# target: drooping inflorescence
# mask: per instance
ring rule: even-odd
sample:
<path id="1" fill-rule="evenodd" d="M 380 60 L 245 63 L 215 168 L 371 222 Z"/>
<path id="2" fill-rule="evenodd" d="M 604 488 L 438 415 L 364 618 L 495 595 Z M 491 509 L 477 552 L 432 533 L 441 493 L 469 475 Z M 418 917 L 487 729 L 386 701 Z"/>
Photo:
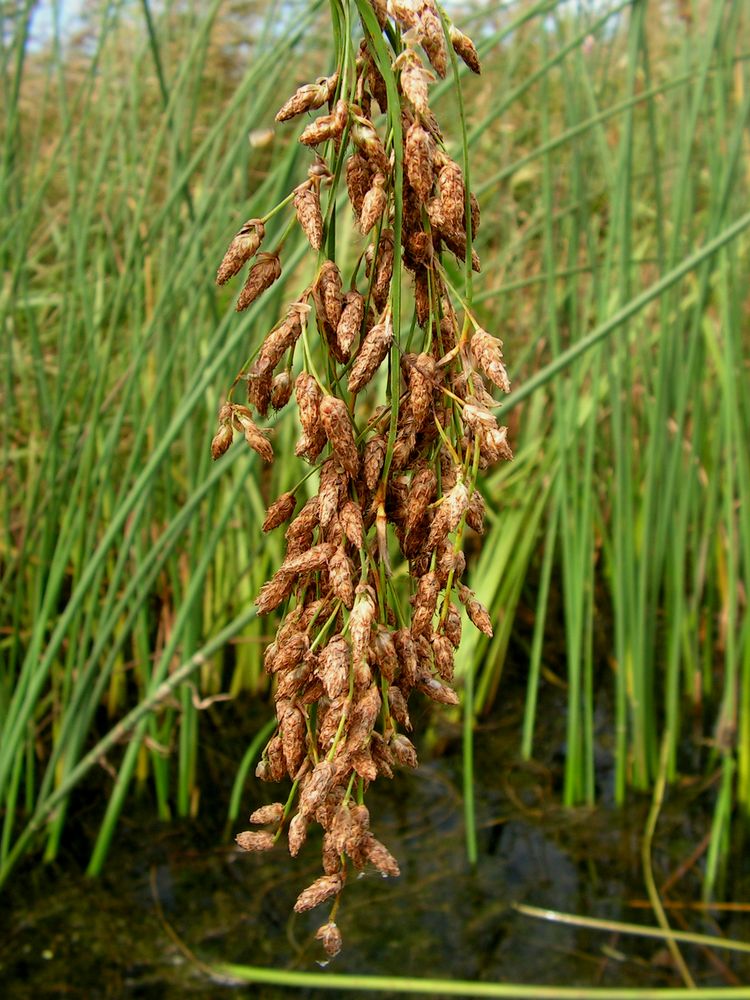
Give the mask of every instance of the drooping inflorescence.
<path id="1" fill-rule="evenodd" d="M 485 504 L 477 485 L 478 470 L 512 456 L 489 389 L 510 390 L 500 340 L 483 330 L 444 269 L 444 254 L 452 254 L 465 266 L 467 283 L 480 264 L 471 242 L 480 224 L 477 200 L 467 191 L 462 168 L 447 155 L 440 127 L 429 105 L 430 86 L 455 60 L 448 46 L 477 74 L 480 68 L 475 46 L 428 0 L 358 0 L 365 36 L 358 49 L 342 41 L 335 73 L 299 88 L 275 116 L 280 123 L 325 108 L 301 131 L 300 142 L 316 151 L 306 180 L 263 219 L 249 219 L 233 239 L 216 277 L 222 284 L 251 262 L 236 308 L 245 309 L 281 276 L 283 245 L 261 252 L 269 218 L 292 202 L 290 226 L 299 224 L 318 257 L 314 280 L 291 305 L 238 376 L 221 410 L 211 452 L 219 458 L 238 430 L 267 463 L 273 460 L 272 446 L 259 421 L 296 399 L 300 433 L 295 453 L 319 470 L 318 492 L 300 506 L 299 489 L 286 492 L 270 505 L 262 529 L 269 532 L 286 523 L 286 557 L 256 598 L 259 614 L 283 608 L 284 617 L 263 661 L 273 678 L 277 726 L 258 763 L 257 776 L 267 781 L 293 780 L 288 801 L 259 808 L 249 819 L 263 829 L 238 835 L 238 846 L 255 852 L 272 848 L 284 831 L 293 857 L 301 850 L 312 822 L 323 827 L 322 875 L 301 893 L 294 908 L 300 913 L 333 899 L 332 912 L 316 934 L 330 956 L 342 947 L 335 915 L 348 872 L 370 864 L 386 875 L 399 874 L 397 861 L 371 831 L 364 793 L 377 776 L 392 777 L 395 766 L 416 767 L 408 704 L 414 691 L 447 705 L 459 703 L 453 686 L 454 656 L 461 639 L 461 604 L 476 627 L 491 636 L 490 616 L 463 581 L 463 528 L 482 532 Z M 345 187 L 364 243 L 346 283 L 333 254 L 338 182 Z M 316 329 L 326 364 L 317 372 L 310 344 Z M 234 388 L 246 384 L 247 403 L 232 402 Z M 402 291 L 402 266 L 411 278 Z"/>

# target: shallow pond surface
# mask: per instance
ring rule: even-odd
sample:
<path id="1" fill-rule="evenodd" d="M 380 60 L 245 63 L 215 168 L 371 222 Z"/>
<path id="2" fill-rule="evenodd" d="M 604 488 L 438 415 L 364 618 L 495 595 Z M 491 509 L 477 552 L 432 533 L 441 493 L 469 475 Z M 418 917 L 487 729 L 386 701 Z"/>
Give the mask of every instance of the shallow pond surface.
<path id="1" fill-rule="evenodd" d="M 292 861 L 281 847 L 270 855 L 243 855 L 221 840 L 229 792 L 219 781 L 197 820 L 164 825 L 154 822 L 149 802 L 135 803 L 123 820 L 103 878 L 84 878 L 86 815 L 94 831 L 102 799 L 77 803 L 83 819 L 57 865 L 27 864 L 10 885 L 0 917 L 0 996 L 14 1000 L 44 997 L 123 998 L 314 997 L 322 990 L 222 984 L 209 978 L 199 963 L 243 963 L 279 969 L 567 985 L 681 986 L 663 942 L 543 922 L 513 910 L 516 902 L 588 916 L 655 924 L 653 913 L 646 907 L 639 843 L 650 800 L 634 798 L 624 811 L 608 805 L 607 712 L 602 717 L 601 805 L 593 810 L 563 810 L 557 805 L 562 761 L 559 734 L 562 712 L 546 706 L 545 758 L 528 765 L 518 761 L 518 703 L 504 705 L 502 724 L 490 721 L 477 732 L 475 744 L 479 863 L 473 872 L 465 856 L 459 731 L 445 723 L 421 753 L 421 769 L 374 785 L 367 796 L 374 832 L 399 859 L 402 875 L 396 880 L 368 874 L 347 884 L 338 921 L 344 937 L 344 951 L 323 970 L 314 932 L 327 913 L 289 917 L 297 894 L 319 874 L 319 840 L 311 837 L 300 858 Z M 750 911 L 699 911 L 701 859 L 686 864 L 709 830 L 714 790 L 710 783 L 693 781 L 671 792 L 660 817 L 653 857 L 657 884 L 673 876 L 666 899 L 684 907 L 667 909 L 674 927 L 750 941 Z M 750 956 L 681 946 L 698 986 L 750 984 Z M 733 900 L 750 899 L 748 863 L 739 848 L 734 853 L 728 882 Z M 251 782 L 246 795 L 247 812 L 279 790 Z"/>

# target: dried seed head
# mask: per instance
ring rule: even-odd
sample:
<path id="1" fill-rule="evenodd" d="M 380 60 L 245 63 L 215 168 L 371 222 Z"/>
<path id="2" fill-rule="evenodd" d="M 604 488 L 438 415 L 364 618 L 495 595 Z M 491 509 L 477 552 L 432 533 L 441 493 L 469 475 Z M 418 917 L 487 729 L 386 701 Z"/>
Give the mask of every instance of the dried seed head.
<path id="1" fill-rule="evenodd" d="M 387 197 L 385 189 L 386 179 L 382 173 L 376 173 L 373 178 L 372 184 L 363 201 L 360 216 L 360 229 L 363 234 L 367 234 L 374 227 L 384 214 L 387 204 Z"/>
<path id="2" fill-rule="evenodd" d="M 333 764 L 329 761 L 323 759 L 315 767 L 303 787 L 299 801 L 299 813 L 307 817 L 313 816 L 316 810 L 325 799 L 332 786 L 334 778 Z"/>
<path id="3" fill-rule="evenodd" d="M 297 377 L 295 384 L 295 394 L 298 407 L 300 422 L 304 433 L 311 439 L 315 437 L 320 427 L 319 403 L 322 397 L 322 392 L 315 379 L 303 370 Z"/>
<path id="4" fill-rule="evenodd" d="M 481 74 L 481 67 L 476 47 L 471 39 L 452 24 L 449 29 L 449 36 L 451 44 L 456 53 L 475 74 Z"/>
<path id="5" fill-rule="evenodd" d="M 278 256 L 274 254 L 261 253 L 249 271 L 245 284 L 237 300 L 236 309 L 239 313 L 245 309 L 277 280 L 281 274 L 281 265 Z"/>
<path id="6" fill-rule="evenodd" d="M 334 895 L 338 894 L 343 886 L 343 877 L 339 874 L 321 876 L 299 895 L 294 907 L 295 912 L 300 913 L 313 909 Z"/>
<path id="7" fill-rule="evenodd" d="M 438 176 L 438 186 L 443 217 L 451 227 L 463 227 L 463 220 L 465 208 L 465 190 L 462 171 L 458 165 L 444 154 L 441 154 L 441 165 Z"/>
<path id="8" fill-rule="evenodd" d="M 436 475 L 430 466 L 421 465 L 412 476 L 406 507 L 405 527 L 407 532 L 411 532 L 424 518 L 428 511 L 428 507 L 434 498 L 437 487 Z"/>
<path id="9" fill-rule="evenodd" d="M 320 403 L 319 408 L 320 420 L 329 441 L 337 458 L 351 478 L 356 479 L 359 473 L 359 456 L 348 409 L 344 400 L 337 397 L 325 395 Z"/>
<path id="10" fill-rule="evenodd" d="M 338 513 L 342 493 L 346 487 L 346 475 L 332 459 L 323 464 L 321 471 L 319 493 L 320 502 L 319 517 L 321 526 L 325 529 L 330 525 Z"/>
<path id="11" fill-rule="evenodd" d="M 346 640 L 341 634 L 333 637 L 321 653 L 319 658 L 317 670 L 329 698 L 335 699 L 345 694 L 349 685 L 350 650 Z"/>
<path id="12" fill-rule="evenodd" d="M 468 505 L 468 489 L 460 477 L 454 486 L 445 494 L 432 523 L 427 543 L 427 551 L 432 551 L 445 536 L 456 529 Z"/>
<path id="13" fill-rule="evenodd" d="M 439 590 L 439 585 L 437 574 L 433 571 L 426 574 L 420 578 L 414 601 L 414 614 L 411 626 L 411 632 L 414 637 L 428 633 L 430 629 L 432 618 L 435 612 Z"/>
<path id="14" fill-rule="evenodd" d="M 504 392 L 510 392 L 510 381 L 502 359 L 502 341 L 492 336 L 483 329 L 477 329 L 473 335 L 470 342 L 471 351 L 475 361 L 493 383 Z"/>
<path id="15" fill-rule="evenodd" d="M 294 577 L 277 575 L 263 585 L 255 602 L 260 615 L 269 613 L 276 608 L 291 595 L 294 588 Z"/>
<path id="16" fill-rule="evenodd" d="M 475 488 L 471 495 L 466 514 L 466 523 L 475 531 L 479 534 L 483 534 L 484 530 L 484 520 L 486 508 L 485 502 L 483 497 L 479 490 Z"/>
<path id="17" fill-rule="evenodd" d="M 430 62 L 439 77 L 445 78 L 447 67 L 447 48 L 442 23 L 434 5 L 427 0 L 423 0 L 423 4 L 420 13 L 420 39 L 422 46 L 427 54 Z"/>
<path id="18" fill-rule="evenodd" d="M 371 627 L 376 615 L 376 606 L 370 588 L 360 584 L 356 589 L 356 599 L 349 620 L 350 633 L 352 638 L 352 646 L 353 662 L 356 666 L 365 654 L 369 645 Z"/>
<path id="19" fill-rule="evenodd" d="M 329 922 L 319 927 L 316 933 L 315 938 L 321 942 L 326 953 L 330 957 L 335 957 L 341 951 L 342 945 L 342 936 L 338 927 L 335 922 Z"/>
<path id="20" fill-rule="evenodd" d="M 462 628 L 461 615 L 455 605 L 450 604 L 444 623 L 444 628 L 445 634 L 455 649 L 459 647 L 461 640 Z"/>
<path id="21" fill-rule="evenodd" d="M 433 635 L 431 639 L 434 661 L 438 671 L 442 679 L 448 682 L 452 681 L 454 669 L 454 647 L 446 635 Z"/>
<path id="22" fill-rule="evenodd" d="M 271 850 L 275 844 L 275 839 L 274 834 L 264 831 L 247 831 L 239 834 L 235 838 L 238 846 L 243 850 L 253 852 L 259 852 Z"/>
<path id="23" fill-rule="evenodd" d="M 348 751 L 353 752 L 366 748 L 381 708 L 381 698 L 377 687 L 373 682 L 370 674 L 370 680 L 362 695 L 356 703 L 352 712 L 349 730 L 346 745 Z"/>
<path id="24" fill-rule="evenodd" d="M 425 114 L 429 113 L 429 84 L 434 81 L 433 75 L 425 68 L 417 54 L 412 49 L 407 49 L 398 57 L 397 62 L 400 69 L 400 82 L 402 91 L 418 113 Z"/>
<path id="25" fill-rule="evenodd" d="M 388 19 L 387 0 L 367 0 L 374 11 L 381 29 L 385 29 Z"/>
<path id="26" fill-rule="evenodd" d="M 363 467 L 365 485 L 370 492 L 374 492 L 382 471 L 387 450 L 387 439 L 381 435 L 377 435 L 369 440 L 364 446 Z"/>
<path id="27" fill-rule="evenodd" d="M 419 667 L 415 642 L 410 630 L 405 628 L 397 631 L 393 634 L 393 639 L 401 669 L 399 680 L 399 686 L 404 691 L 410 690 L 416 683 L 419 676 Z"/>
<path id="28" fill-rule="evenodd" d="M 390 171 L 390 164 L 382 143 L 371 121 L 358 116 L 353 119 L 351 133 L 352 140 L 363 155 L 372 171 L 381 173 L 386 177 Z"/>
<path id="29" fill-rule="evenodd" d="M 257 371 L 257 360 L 247 375 L 247 399 L 248 405 L 253 406 L 259 415 L 263 417 L 267 415 L 271 394 L 272 376 L 270 372 L 262 374 Z"/>
<path id="30" fill-rule="evenodd" d="M 319 189 L 316 184 L 306 182 L 295 190 L 293 202 L 299 223 L 305 233 L 312 248 L 320 251 L 323 241 L 323 222 L 321 210 Z"/>
<path id="31" fill-rule="evenodd" d="M 397 861 L 384 845 L 369 833 L 365 847 L 365 853 L 368 861 L 385 876 L 397 877 L 401 874 Z"/>
<path id="32" fill-rule="evenodd" d="M 418 759 L 415 747 L 408 738 L 402 735 L 395 735 L 390 743 L 390 746 L 394 757 L 397 763 L 403 766 L 414 768 L 418 767 Z"/>
<path id="33" fill-rule="evenodd" d="M 389 307 L 380 323 L 373 327 L 363 340 L 350 371 L 348 381 L 348 388 L 350 393 L 357 394 L 373 377 L 387 355 L 393 339 L 393 330 L 390 311 Z"/>
<path id="34" fill-rule="evenodd" d="M 468 616 L 474 625 L 482 632 L 489 637 L 492 637 L 493 631 L 490 617 L 488 611 L 484 606 L 476 597 L 473 591 L 464 585 L 459 585 L 458 591 L 459 598 L 466 608 Z"/>
<path id="35" fill-rule="evenodd" d="M 316 298 L 316 302 L 322 303 L 324 318 L 332 331 L 336 330 L 341 317 L 343 302 L 342 282 L 340 272 L 334 261 L 326 260 L 322 264 L 313 288 L 313 293 Z"/>
<path id="36" fill-rule="evenodd" d="M 336 140 L 342 135 L 348 119 L 348 106 L 345 100 L 339 100 L 331 114 L 319 117 L 304 129 L 299 139 L 300 143 L 310 146 L 315 146 L 324 141 Z"/>
<path id="37" fill-rule="evenodd" d="M 388 699 L 390 712 L 400 726 L 408 730 L 412 728 L 408 712 L 406 700 L 400 688 L 395 686 L 388 687 Z"/>
<path id="38" fill-rule="evenodd" d="M 354 601 L 354 590 L 352 565 L 343 548 L 339 546 L 331 558 L 329 566 L 329 577 L 332 590 L 335 596 L 340 599 L 347 609 L 352 609 Z"/>
<path id="39" fill-rule="evenodd" d="M 292 819 L 289 826 L 288 835 L 288 843 L 290 855 L 296 857 L 304 845 L 307 837 L 308 823 L 308 818 L 299 812 Z"/>
<path id="40" fill-rule="evenodd" d="M 232 404 L 233 425 L 244 434 L 247 444 L 269 463 L 273 461 L 273 451 L 270 444 L 263 435 L 268 432 L 258 427 L 253 421 L 248 408 L 237 404 Z"/>
<path id="41" fill-rule="evenodd" d="M 455 691 L 447 685 L 432 677 L 424 677 L 416 684 L 419 690 L 433 700 L 440 703 L 450 705 L 459 705 L 459 698 Z"/>
<path id="42" fill-rule="evenodd" d="M 233 238 L 219 267 L 216 277 L 216 284 L 222 285 L 241 270 L 245 263 L 257 252 L 265 234 L 265 228 L 263 222 L 258 219 L 252 219 L 247 221 Z"/>
<path id="43" fill-rule="evenodd" d="M 273 378 L 271 386 L 270 404 L 274 410 L 280 410 L 288 403 L 292 393 L 293 385 L 291 377 L 288 371 L 282 371 Z"/>
<path id="44" fill-rule="evenodd" d="M 299 575 L 304 573 L 318 571 L 326 567 L 336 548 L 333 543 L 324 542 L 313 546 L 308 550 L 293 557 L 286 557 L 276 575 Z"/>
<path id="45" fill-rule="evenodd" d="M 390 683 L 394 681 L 398 672 L 399 664 L 392 635 L 385 625 L 377 626 L 371 645 L 373 658 L 377 663 L 383 677 Z"/>
<path id="46" fill-rule="evenodd" d="M 339 518 L 341 526 L 347 538 L 356 549 L 360 550 L 364 548 L 364 542 L 365 532 L 362 512 L 359 506 L 353 500 L 347 500 L 340 509 L 339 514 Z"/>
<path id="47" fill-rule="evenodd" d="M 423 353 L 416 356 L 410 371 L 410 397 L 411 409 L 417 430 L 421 429 L 432 409 L 432 395 L 437 375 L 436 362 L 431 355 Z"/>
<path id="48" fill-rule="evenodd" d="M 301 711 L 290 703 L 277 703 L 277 715 L 283 709 L 283 715 L 280 719 L 280 732 L 285 763 L 287 772 L 290 777 L 294 778 L 306 754 L 305 738 L 306 734 L 305 718 Z"/>
<path id="49" fill-rule="evenodd" d="M 219 428 L 211 443 L 211 448 L 212 458 L 216 460 L 227 451 L 231 444 L 233 439 L 233 431 L 231 423 L 221 423 Z"/>
<path id="50" fill-rule="evenodd" d="M 334 73 L 332 77 L 319 79 L 316 83 L 303 85 L 296 92 L 282 107 L 276 115 L 276 122 L 283 122 L 305 112 L 317 109 L 330 100 L 335 91 L 338 75 Z"/>
<path id="51" fill-rule="evenodd" d="M 368 162 L 360 153 L 356 152 L 347 160 L 346 169 L 346 183 L 351 204 L 357 216 L 361 215 L 364 200 L 372 184 L 372 173 Z"/>
<path id="52" fill-rule="evenodd" d="M 289 519 L 295 508 L 296 504 L 296 499 L 294 493 L 290 491 L 281 495 L 267 510 L 265 519 L 262 526 L 263 532 L 268 532 Z"/>
<path id="53" fill-rule="evenodd" d="M 379 311 L 384 308 L 388 300 L 393 269 L 394 251 L 393 233 L 389 230 L 381 232 L 375 264 L 375 272 L 372 287 L 372 300 Z"/>
<path id="54" fill-rule="evenodd" d="M 249 822 L 253 824 L 263 825 L 268 824 L 279 824 L 283 818 L 284 808 L 283 803 L 275 802 L 256 809 L 249 818 Z"/>
<path id="55" fill-rule="evenodd" d="M 336 338 L 341 355 L 348 359 L 354 342 L 360 331 L 365 311 L 365 299 L 357 290 L 351 290 L 344 296 L 341 316 L 336 331 Z"/>

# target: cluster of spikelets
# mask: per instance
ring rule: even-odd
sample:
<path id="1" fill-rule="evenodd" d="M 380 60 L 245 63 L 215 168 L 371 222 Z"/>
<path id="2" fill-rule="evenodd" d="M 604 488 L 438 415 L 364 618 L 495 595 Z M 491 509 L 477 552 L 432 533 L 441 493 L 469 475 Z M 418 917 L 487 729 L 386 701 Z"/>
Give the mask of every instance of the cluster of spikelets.
<path id="1" fill-rule="evenodd" d="M 277 730 L 264 750 L 256 775 L 267 781 L 293 780 L 288 802 L 264 806 L 251 815 L 251 824 L 264 828 L 239 834 L 238 846 L 255 852 L 271 849 L 285 831 L 292 856 L 299 854 L 312 822 L 323 827 L 322 876 L 300 894 L 294 909 L 301 913 L 332 899 L 334 908 L 317 935 L 330 956 L 342 946 L 335 916 L 348 871 L 369 865 L 392 877 L 400 872 L 396 860 L 372 832 L 364 796 L 369 783 L 399 766 L 416 767 L 408 705 L 412 692 L 455 706 L 454 656 L 462 635 L 461 604 L 477 629 L 492 635 L 488 613 L 461 579 L 466 565 L 461 545 L 465 525 L 481 533 L 485 502 L 476 487 L 477 470 L 511 456 L 505 429 L 496 422 L 491 386 L 510 391 L 500 341 L 483 330 L 450 285 L 441 261 L 446 250 L 464 262 L 479 224 L 479 207 L 465 188 L 462 170 L 444 151 L 442 135 L 428 102 L 432 71 L 443 78 L 449 63 L 448 42 L 475 73 L 480 67 L 474 43 L 445 20 L 430 0 L 370 0 L 377 20 L 389 39 L 400 107 L 391 110 L 370 37 L 362 42 L 356 60 L 342 60 L 335 74 L 300 88 L 278 112 L 278 122 L 325 107 L 304 129 L 299 141 L 318 150 L 307 179 L 275 211 L 292 201 L 296 218 L 319 257 L 315 280 L 290 307 L 233 385 L 247 384 L 247 405 L 226 401 L 212 446 L 215 459 L 229 447 L 236 431 L 268 462 L 274 459 L 271 445 L 257 421 L 296 398 L 301 433 L 295 453 L 319 468 L 319 491 L 299 509 L 295 490 L 280 496 L 267 511 L 263 531 L 288 523 L 286 557 L 257 599 L 259 614 L 283 607 L 286 615 L 265 654 L 265 668 L 273 675 Z M 232 241 L 216 278 L 222 284 L 253 259 L 237 304 L 242 311 L 281 275 L 280 249 L 260 253 L 268 217 L 247 222 Z M 327 229 L 335 223 L 335 179 L 343 175 L 365 247 L 346 291 L 338 265 L 326 256 Z M 402 277 L 394 271 L 394 225 L 398 199 L 403 264 L 412 277 L 415 321 L 412 352 L 395 339 L 392 288 Z M 386 142 L 373 123 L 386 113 L 401 116 L 403 181 L 397 193 L 392 129 Z M 317 375 L 309 346 L 313 328 L 323 342 L 326 380 Z M 394 537 L 408 574 L 393 571 Z M 411 595 L 407 614 L 397 596 L 406 578 Z M 320 191 L 329 188 L 329 218 L 324 222 Z M 295 348 L 302 340 L 302 370 L 294 377 Z M 378 405 L 375 388 L 387 381 L 386 405 Z M 372 381 L 382 368 L 389 379 Z"/>

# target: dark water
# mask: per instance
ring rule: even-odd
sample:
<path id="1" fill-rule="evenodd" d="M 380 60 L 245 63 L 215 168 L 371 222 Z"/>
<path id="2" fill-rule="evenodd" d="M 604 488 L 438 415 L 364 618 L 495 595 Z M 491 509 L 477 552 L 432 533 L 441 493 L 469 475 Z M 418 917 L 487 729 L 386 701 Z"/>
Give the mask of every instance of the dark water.
<path id="1" fill-rule="evenodd" d="M 402 876 L 394 881 L 372 874 L 348 884 L 338 919 L 345 948 L 325 971 L 530 983 L 658 987 L 682 985 L 661 942 L 547 923 L 512 910 L 514 901 L 584 915 L 654 924 L 653 913 L 634 904 L 646 897 L 640 863 L 640 839 L 649 800 L 634 798 L 627 809 L 562 810 L 559 806 L 563 704 L 547 703 L 540 746 L 547 747 L 532 766 L 518 760 L 520 695 L 476 733 L 477 806 L 480 856 L 476 872 L 467 865 L 464 848 L 459 731 L 445 722 L 422 749 L 420 770 L 374 786 L 368 794 L 373 829 L 400 861 Z M 56 866 L 28 865 L 10 885 L 0 917 L 0 996 L 17 1000 L 45 997 L 170 999 L 179 998 L 319 996 L 322 991 L 258 986 L 235 987 L 213 981 L 187 956 L 185 948 L 201 963 L 231 962 L 320 972 L 321 953 L 312 936 L 326 913 L 289 917 L 297 893 L 319 874 L 318 841 L 308 842 L 302 857 L 292 861 L 281 848 L 269 856 L 240 855 L 221 841 L 229 789 L 218 780 L 197 821 L 155 824 L 149 803 L 135 804 L 123 821 L 104 877 L 94 882 L 83 877 L 87 833 L 94 832 L 102 801 L 81 799 L 64 856 Z M 654 856 L 657 884 L 662 884 L 693 852 L 709 830 L 714 786 L 693 782 L 671 793 L 659 821 Z M 750 957 L 685 945 L 681 947 L 698 986 L 750 984 Z M 750 941 L 750 912 L 709 913 L 687 908 L 668 911 L 673 926 Z M 700 900 L 701 858 L 668 889 L 671 902 Z M 728 899 L 750 898 L 748 865 L 739 849 L 733 853 Z M 600 782 L 605 803 L 608 795 L 608 715 L 602 712 Z M 253 782 L 247 797 L 247 810 L 274 796 Z M 226 754 L 226 735 L 215 738 Z"/>

